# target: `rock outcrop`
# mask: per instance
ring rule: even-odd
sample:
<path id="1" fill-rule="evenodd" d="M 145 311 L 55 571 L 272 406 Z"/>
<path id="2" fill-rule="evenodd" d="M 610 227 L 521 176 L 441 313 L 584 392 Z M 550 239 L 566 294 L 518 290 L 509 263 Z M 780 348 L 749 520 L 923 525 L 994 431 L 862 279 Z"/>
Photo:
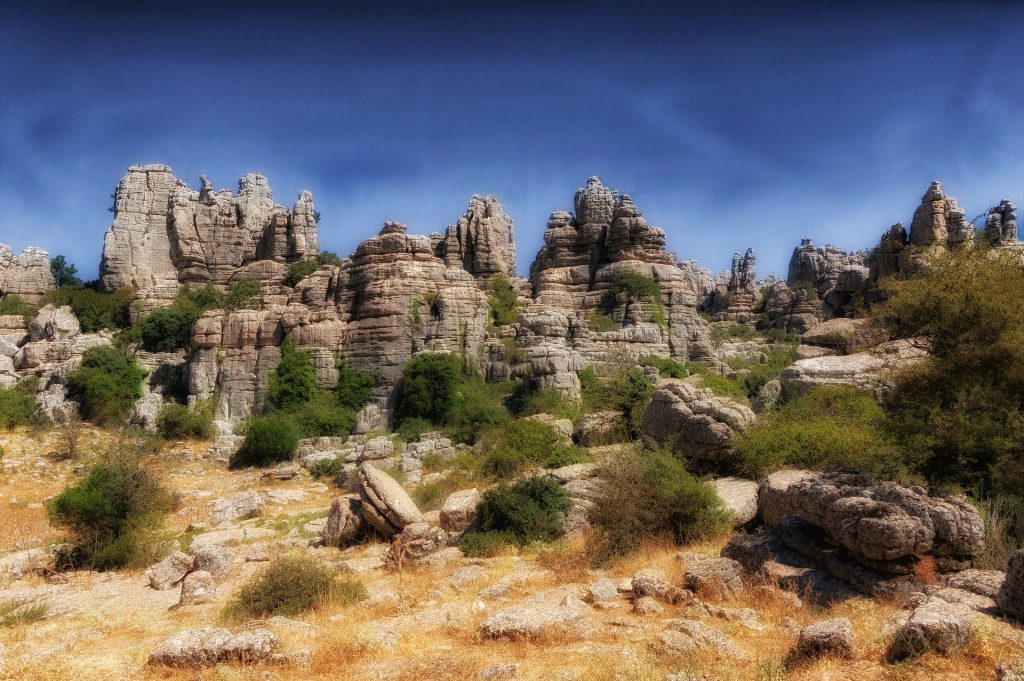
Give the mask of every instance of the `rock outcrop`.
<path id="1" fill-rule="evenodd" d="M 492 196 L 476 196 L 472 197 L 466 212 L 454 225 L 448 226 L 443 241 L 439 243 L 438 253 L 449 267 L 461 267 L 474 276 L 488 277 L 499 273 L 515 278 L 516 260 L 516 250 L 513 221 L 503 210 L 500 201 Z"/>
<path id="2" fill-rule="evenodd" d="M 753 249 L 748 249 L 742 256 L 738 252 L 733 255 L 730 271 L 718 276 L 716 297 L 713 305 L 715 309 L 715 319 L 719 321 L 731 321 L 741 323 L 755 321 L 758 315 L 755 311 L 762 299 L 756 275 L 756 257 Z"/>
<path id="3" fill-rule="evenodd" d="M 748 406 L 739 404 L 728 398 L 715 395 L 712 391 L 695 386 L 686 380 L 667 379 L 658 383 L 642 422 L 642 432 L 660 442 L 668 443 L 681 455 L 688 458 L 713 459 L 728 452 L 736 435 L 743 432 L 755 422 L 755 416 Z"/>
<path id="4" fill-rule="evenodd" d="M 56 284 L 50 268 L 49 254 L 42 249 L 31 247 L 24 249 L 21 254 L 15 257 L 11 248 L 6 244 L 0 244 L 0 297 L 8 295 L 16 295 L 30 303 L 39 303 L 46 293 L 55 289 Z"/>

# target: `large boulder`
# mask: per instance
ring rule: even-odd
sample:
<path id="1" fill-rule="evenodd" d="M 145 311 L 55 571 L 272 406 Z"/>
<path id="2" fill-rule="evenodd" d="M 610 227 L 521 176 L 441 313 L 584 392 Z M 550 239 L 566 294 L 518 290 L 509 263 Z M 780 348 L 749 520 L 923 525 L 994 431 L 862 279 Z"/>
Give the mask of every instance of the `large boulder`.
<path id="1" fill-rule="evenodd" d="M 217 591 L 213 576 L 205 570 L 197 570 L 190 573 L 182 580 L 179 605 L 183 606 L 198 605 L 212 602 L 215 598 Z"/>
<path id="2" fill-rule="evenodd" d="M 756 481 L 732 477 L 714 479 L 711 484 L 726 507 L 732 515 L 732 522 L 734 527 L 740 527 L 747 524 L 756 517 L 758 508 L 758 494 L 759 486 Z"/>
<path id="3" fill-rule="evenodd" d="M 800 633 L 798 642 L 793 652 L 795 658 L 806 658 L 827 655 L 845 658 L 852 658 L 854 653 L 852 624 L 848 618 L 840 617 L 816 622 L 803 628 Z"/>
<path id="4" fill-rule="evenodd" d="M 451 534 L 462 535 L 475 519 L 482 496 L 479 490 L 473 488 L 471 489 L 457 491 L 448 496 L 441 509 L 439 519 L 442 528 Z"/>
<path id="5" fill-rule="evenodd" d="M 999 589 L 995 598 L 998 605 L 1006 615 L 1019 620 L 1024 620 L 1024 549 L 1020 549 L 1012 553 L 1008 561 L 1004 582 Z"/>
<path id="6" fill-rule="evenodd" d="M 407 525 L 421 521 L 421 514 L 413 501 L 397 481 L 385 473 L 367 463 L 362 466 L 359 475 L 359 492 L 362 503 L 362 514 L 366 521 L 374 528 L 387 536 L 391 536 L 400 533 Z"/>
<path id="7" fill-rule="evenodd" d="M 258 491 L 252 490 L 245 490 L 215 501 L 213 505 L 210 518 L 212 525 L 216 526 L 228 524 L 238 520 L 262 515 L 264 507 L 264 500 Z"/>
<path id="8" fill-rule="evenodd" d="M 758 513 L 762 521 L 769 525 L 775 525 L 783 517 L 793 513 L 792 498 L 787 492 L 793 483 L 815 478 L 820 474 L 811 471 L 795 469 L 785 469 L 771 474 L 761 483 L 758 495 Z"/>
<path id="9" fill-rule="evenodd" d="M 670 444 L 677 452 L 686 457 L 712 459 L 723 455 L 729 451 L 737 434 L 742 433 L 755 422 L 755 416 L 751 409 L 728 398 L 716 395 L 712 391 L 696 387 L 685 380 L 668 379 L 658 383 L 642 422 L 642 432 L 658 441 Z"/>
<path id="10" fill-rule="evenodd" d="M 194 557 L 179 551 L 173 553 L 149 568 L 148 573 L 148 580 L 151 587 L 158 590 L 167 590 L 178 584 L 194 567 Z"/>
<path id="11" fill-rule="evenodd" d="M 540 593 L 530 597 L 520 603 L 498 611 L 486 618 L 479 628 L 481 633 L 485 638 L 506 639 L 528 639 L 569 627 L 582 618 L 589 608 L 583 601 L 571 596 L 564 596 L 556 600 L 558 594 Z"/>
<path id="12" fill-rule="evenodd" d="M 362 514 L 362 501 L 356 496 L 342 496 L 335 499 L 332 503 L 327 520 L 321 535 L 322 541 L 325 546 L 344 546 L 355 541 L 362 535 L 366 528 L 366 522 Z"/>
<path id="13" fill-rule="evenodd" d="M 225 662 L 257 663 L 271 657 L 280 644 L 276 635 L 265 629 L 253 629 L 233 634 L 229 629 L 209 627 L 202 629 L 190 629 L 182 631 L 158 644 L 148 658 L 149 664 L 173 667 L 194 668 L 208 667 Z"/>
<path id="14" fill-rule="evenodd" d="M 897 634 L 888 652 L 890 660 L 900 660 L 921 655 L 927 652 L 947 654 L 952 652 L 968 643 L 975 634 L 975 629 L 965 608 L 934 597 L 916 608 L 908 620 Z"/>

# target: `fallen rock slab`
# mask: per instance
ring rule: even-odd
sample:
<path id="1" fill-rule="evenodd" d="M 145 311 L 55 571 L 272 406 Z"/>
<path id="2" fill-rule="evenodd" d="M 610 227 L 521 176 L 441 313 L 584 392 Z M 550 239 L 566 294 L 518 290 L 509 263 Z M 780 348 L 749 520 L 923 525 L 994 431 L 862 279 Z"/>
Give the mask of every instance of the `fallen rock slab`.
<path id="1" fill-rule="evenodd" d="M 149 656 L 149 664 L 173 667 L 196 668 L 208 667 L 225 662 L 253 663 L 268 659 L 280 645 L 279 639 L 267 629 L 255 629 L 234 634 L 227 628 L 209 628 L 185 630 L 160 643 Z"/>
<path id="2" fill-rule="evenodd" d="M 891 660 L 901 660 L 918 656 L 927 652 L 947 654 L 968 643 L 974 635 L 974 628 L 964 608 L 940 599 L 932 599 L 917 607 L 897 634 L 895 639 L 890 647 L 888 655 Z"/>
<path id="3" fill-rule="evenodd" d="M 811 658 L 826 655 L 849 659 L 853 657 L 854 649 L 852 624 L 849 619 L 840 617 L 813 623 L 802 629 L 798 642 L 793 652 L 793 658 Z"/>

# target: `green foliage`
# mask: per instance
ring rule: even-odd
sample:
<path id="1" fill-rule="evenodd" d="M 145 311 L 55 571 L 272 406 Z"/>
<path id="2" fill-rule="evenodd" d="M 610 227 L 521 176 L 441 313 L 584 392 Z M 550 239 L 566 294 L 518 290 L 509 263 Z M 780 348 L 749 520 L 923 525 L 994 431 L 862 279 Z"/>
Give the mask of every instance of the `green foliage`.
<path id="1" fill-rule="evenodd" d="M 623 417 L 619 426 L 609 435 L 606 444 L 639 438 L 643 415 L 653 393 L 653 385 L 640 367 L 617 369 L 609 377 L 599 378 L 591 366 L 577 372 L 581 385 L 581 395 L 583 412 L 588 413 L 611 410 L 623 412 Z"/>
<path id="2" fill-rule="evenodd" d="M 11 315 L 16 315 L 25 318 L 27 322 L 37 312 L 37 308 L 26 301 L 20 296 L 13 294 L 9 294 L 0 298 L 0 316 Z"/>
<path id="3" fill-rule="evenodd" d="M 116 454 L 93 466 L 78 485 L 66 489 L 49 502 L 48 510 L 51 523 L 66 530 L 73 548 L 62 557 L 66 567 L 88 566 L 100 570 L 136 565 L 143 565 L 154 558 L 154 534 L 164 518 L 175 506 L 176 499 L 143 464 L 134 452 Z"/>
<path id="4" fill-rule="evenodd" d="M 157 432 L 166 439 L 180 439 L 184 438 L 201 439 L 210 439 L 213 435 L 213 428 L 212 417 L 208 410 L 204 409 L 193 411 L 181 404 L 167 404 L 158 412 L 156 424 Z"/>
<path id="5" fill-rule="evenodd" d="M 357 412 L 367 403 L 373 389 L 377 384 L 377 378 L 374 374 L 360 371 L 352 367 L 348 361 L 343 359 L 338 364 L 339 379 L 334 392 L 341 407 Z"/>
<path id="6" fill-rule="evenodd" d="M 510 423 L 488 429 L 482 434 L 483 454 L 481 461 L 481 470 L 492 478 L 503 479 L 512 477 L 533 466 L 541 465 L 550 468 L 586 461 L 588 457 L 584 451 L 565 442 L 552 425 L 535 419 L 520 419 Z"/>
<path id="7" fill-rule="evenodd" d="M 737 381 L 722 375 L 707 365 L 694 363 L 686 366 L 691 375 L 696 375 L 700 377 L 700 387 L 708 389 L 717 395 L 730 398 L 742 404 L 747 404 L 747 389 Z"/>
<path id="8" fill-rule="evenodd" d="M 13 388 L 0 387 L 0 427 L 8 429 L 21 425 L 31 425 L 39 422 L 34 395 L 38 384 L 38 377 L 30 377 L 22 380 Z"/>
<path id="9" fill-rule="evenodd" d="M 299 260 L 291 265 L 282 283 L 286 286 L 293 287 L 297 285 L 300 281 L 314 272 L 318 269 L 325 266 L 335 266 L 340 264 L 341 260 L 335 253 L 328 251 L 323 251 L 314 258 Z"/>
<path id="10" fill-rule="evenodd" d="M 725 341 L 735 340 L 744 341 L 753 339 L 757 334 L 756 330 L 749 326 L 738 324 L 734 324 L 727 326 L 713 326 L 711 329 L 710 337 L 713 342 L 718 345 Z"/>
<path id="11" fill-rule="evenodd" d="M 193 328 L 199 317 L 197 309 L 175 306 L 171 306 L 155 310 L 145 317 L 140 324 L 140 335 L 143 349 L 150 352 L 169 352 L 187 345 L 191 338 Z"/>
<path id="12" fill-rule="evenodd" d="M 331 393 L 324 391 L 318 391 L 314 398 L 298 406 L 293 407 L 284 412 L 298 427 L 303 437 L 311 437 L 345 435 L 351 432 L 355 425 L 357 411 L 340 406 Z"/>
<path id="13" fill-rule="evenodd" d="M 142 396 L 141 382 L 148 372 L 137 364 L 135 360 L 116 348 L 109 346 L 99 346 L 88 349 L 84 354 L 81 366 L 68 377 L 68 394 L 70 398 L 79 401 L 81 417 L 98 424 L 109 424 L 122 421 L 128 416 L 135 401 Z"/>
<path id="14" fill-rule="evenodd" d="M 591 312 L 586 314 L 586 322 L 591 331 L 596 332 L 608 332 L 617 330 L 619 328 L 615 321 L 609 315 L 595 312 Z"/>
<path id="15" fill-rule="evenodd" d="M 438 428 L 433 423 L 425 419 L 419 418 L 406 418 L 401 421 L 395 432 L 406 442 L 415 442 L 419 440 L 423 433 L 435 431 Z"/>
<path id="16" fill-rule="evenodd" d="M 508 420 L 510 416 L 504 405 L 505 398 L 512 389 L 512 384 L 488 384 L 476 376 L 463 375 L 461 357 L 446 353 L 422 353 L 408 362 L 404 370 L 397 406 L 398 430 L 405 438 L 414 435 L 424 421 L 433 425 L 430 429 L 443 428 L 450 438 L 463 442 L 473 441 L 482 428 Z M 417 420 L 412 426 L 406 426 L 406 421 Z"/>
<path id="17" fill-rule="evenodd" d="M 518 315 L 518 296 L 513 282 L 503 273 L 499 273 L 490 281 L 488 296 L 488 321 L 495 327 L 506 326 L 515 322 Z"/>
<path id="18" fill-rule="evenodd" d="M 82 331 L 86 333 L 94 333 L 104 329 L 115 330 L 130 327 L 130 304 L 135 292 L 129 286 L 110 293 L 104 293 L 91 286 L 84 287 L 66 287 L 49 292 L 45 298 L 45 302 L 58 306 L 70 306 L 78 320 Z"/>
<path id="19" fill-rule="evenodd" d="M 546 413 L 557 419 L 568 419 L 575 422 L 582 414 L 580 403 L 569 396 L 563 391 L 550 387 L 545 387 L 530 394 L 524 398 L 520 414 L 524 416 Z"/>
<path id="20" fill-rule="evenodd" d="M 315 479 L 328 478 L 335 478 L 342 472 L 345 458 L 340 456 L 331 458 L 323 459 L 318 460 L 313 466 L 311 470 L 311 474 Z"/>
<path id="21" fill-rule="evenodd" d="M 680 379 L 689 376 L 689 371 L 684 364 L 670 358 L 653 355 L 649 355 L 640 359 L 641 366 L 657 368 L 660 376 L 664 378 L 671 378 Z"/>
<path id="22" fill-rule="evenodd" d="M 418 508 L 425 512 L 440 509 L 448 496 L 454 492 L 475 486 L 471 476 L 465 471 L 456 469 L 435 480 L 420 484 L 412 491 L 411 495 Z"/>
<path id="23" fill-rule="evenodd" d="M 630 452 L 606 466 L 602 475 L 608 480 L 591 516 L 591 522 L 595 531 L 588 548 L 593 562 L 598 565 L 634 551 L 644 543 L 653 539 L 669 539 L 681 544 L 710 537 L 729 529 L 728 515 L 713 488 L 690 474 L 681 462 L 667 450 Z"/>
<path id="24" fill-rule="evenodd" d="M 509 540 L 521 546 L 537 540 L 546 541 L 553 539 L 561 532 L 564 515 L 572 505 L 568 495 L 554 479 L 544 476 L 538 476 L 520 480 L 511 484 L 503 483 L 485 491 L 474 525 L 459 546 L 470 546 L 482 540 L 471 535 L 500 533 Z"/>
<path id="25" fill-rule="evenodd" d="M 330 604 L 352 604 L 368 599 L 367 590 L 361 582 L 353 580 L 339 580 L 334 570 L 316 559 L 303 556 L 283 556 L 274 560 L 259 574 L 244 584 L 226 608 L 226 616 L 236 620 L 263 618 L 275 616 L 294 616 Z"/>
<path id="26" fill-rule="evenodd" d="M 42 601 L 28 602 L 15 598 L 0 601 L 0 627 L 12 627 L 22 625 L 30 625 L 43 619 L 49 612 L 50 608 L 48 603 Z"/>
<path id="27" fill-rule="evenodd" d="M 58 255 L 50 260 L 50 269 L 58 289 L 67 287 L 70 288 L 82 286 L 82 281 L 76 275 L 78 271 L 74 264 L 67 262 L 64 255 Z"/>
<path id="28" fill-rule="evenodd" d="M 545 458 L 542 463 L 545 468 L 553 469 L 575 464 L 592 462 L 592 458 L 585 449 L 579 447 L 566 445 L 556 449 Z"/>
<path id="29" fill-rule="evenodd" d="M 517 544 L 515 537 L 510 532 L 494 531 L 484 532 L 476 531 L 467 533 L 459 540 L 459 547 L 465 556 L 470 558 L 485 557 L 494 557 L 505 553 Z"/>
<path id="30" fill-rule="evenodd" d="M 985 249 L 962 249 L 932 258 L 919 275 L 911 279 L 888 281 L 885 288 L 888 299 L 876 313 L 894 337 L 914 338 L 931 353 L 925 360 L 901 370 L 885 402 L 890 431 L 928 481 L 937 486 L 956 486 L 983 495 L 998 491 L 1024 497 L 1024 459 L 1019 455 L 1024 447 L 1024 305 L 1024 269 L 1013 255 Z"/>
<path id="31" fill-rule="evenodd" d="M 274 373 L 269 378 L 269 402 L 277 408 L 284 410 L 300 406 L 312 400 L 319 392 L 316 382 L 316 377 L 309 352 L 299 350 L 290 340 L 286 340 L 280 345 L 281 357 L 280 362 Z"/>
<path id="32" fill-rule="evenodd" d="M 224 303 L 227 309 L 232 310 L 247 308 L 258 307 L 258 298 L 261 294 L 262 288 L 260 284 L 257 280 L 246 277 L 241 277 L 230 282 L 228 285 Z"/>
<path id="33" fill-rule="evenodd" d="M 828 470 L 839 468 L 854 468 L 888 477 L 900 477 L 904 474 L 903 459 L 885 431 L 885 413 L 870 394 L 848 386 L 819 386 L 783 404 L 779 410 L 763 414 L 757 423 L 737 441 L 735 453 L 739 472 L 753 478 L 761 478 L 776 470 L 789 467 Z"/>
<path id="34" fill-rule="evenodd" d="M 615 272 L 606 295 L 606 304 L 613 305 L 620 294 L 625 293 L 629 299 L 646 300 L 657 302 L 661 302 L 661 290 L 656 280 L 633 270 Z"/>
<path id="35" fill-rule="evenodd" d="M 746 397 L 752 399 L 756 397 L 764 385 L 778 377 L 786 367 L 794 362 L 794 350 L 790 348 L 774 350 L 766 354 L 764 362 L 735 359 L 730 359 L 726 361 L 732 369 L 743 370 L 743 374 L 736 381 L 742 388 Z"/>
<path id="36" fill-rule="evenodd" d="M 231 456 L 230 468 L 238 468 L 246 466 L 265 466 L 289 460 L 294 456 L 301 434 L 299 427 L 288 416 L 274 414 L 266 416 L 257 416 L 250 420 L 242 446 Z"/>

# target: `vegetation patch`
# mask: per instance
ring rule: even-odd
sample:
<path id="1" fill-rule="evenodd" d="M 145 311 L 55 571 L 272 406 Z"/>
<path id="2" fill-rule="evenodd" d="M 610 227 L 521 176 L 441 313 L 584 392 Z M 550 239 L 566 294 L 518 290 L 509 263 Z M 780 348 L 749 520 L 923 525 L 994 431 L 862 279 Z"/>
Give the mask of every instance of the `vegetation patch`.
<path id="1" fill-rule="evenodd" d="M 641 366 L 656 368 L 662 378 L 668 378 L 681 379 L 689 376 L 689 371 L 685 364 L 667 357 L 663 357 L 655 355 L 649 355 L 641 358 L 640 362 Z"/>
<path id="2" fill-rule="evenodd" d="M 519 474 L 531 467 L 539 465 L 550 468 L 590 460 L 585 451 L 566 443 L 552 425 L 538 420 L 522 419 L 487 430 L 481 437 L 484 449 L 480 470 L 494 479 L 506 479 Z"/>
<path id="3" fill-rule="evenodd" d="M 518 296 L 514 285 L 508 276 L 503 273 L 499 273 L 490 282 L 488 288 L 488 320 L 491 326 L 496 327 L 506 326 L 515 322 L 518 316 Z"/>
<path id="4" fill-rule="evenodd" d="M 49 604 L 45 602 L 26 602 L 16 599 L 0 600 L 0 627 L 12 627 L 22 625 L 29 625 L 39 621 L 46 617 L 50 610 Z"/>
<path id="5" fill-rule="evenodd" d="M 525 416 L 540 414 L 548 414 L 557 419 L 567 419 L 574 422 L 580 418 L 582 411 L 580 402 L 568 396 L 565 392 L 552 387 L 547 387 L 539 389 L 523 398 L 519 414 Z"/>
<path id="6" fill-rule="evenodd" d="M 135 401 L 142 397 L 141 381 L 147 376 L 147 371 L 139 366 L 134 359 L 115 347 L 99 346 L 86 350 L 80 367 L 68 376 L 68 397 L 78 401 L 82 417 L 100 425 L 122 422 L 127 418 Z"/>
<path id="7" fill-rule="evenodd" d="M 202 406 L 194 411 L 183 405 L 177 404 L 168 404 L 161 409 L 157 416 L 156 427 L 161 436 L 168 439 L 210 439 L 213 435 L 213 429 L 212 416 L 207 408 Z"/>
<path id="8" fill-rule="evenodd" d="M 644 413 L 653 393 L 653 385 L 640 367 L 618 369 L 609 376 L 603 378 L 598 376 L 591 366 L 577 372 L 581 385 L 581 398 L 584 413 L 613 410 L 622 412 L 624 416 L 619 431 L 611 434 L 609 443 L 632 440 L 641 437 L 641 426 Z"/>
<path id="9" fill-rule="evenodd" d="M 11 388 L 0 387 L 0 427 L 8 429 L 20 425 L 32 425 L 40 422 L 40 416 L 36 409 L 35 394 L 38 383 L 38 377 L 30 377 L 21 380 L 15 387 Z"/>
<path id="10" fill-rule="evenodd" d="M 784 369 L 794 362 L 795 351 L 791 347 L 767 352 L 765 362 L 744 360 L 734 358 L 726 361 L 731 368 L 744 371 L 743 375 L 735 381 L 743 388 L 746 398 L 755 399 L 765 384 L 779 377 Z"/>
<path id="11" fill-rule="evenodd" d="M 9 294 L 0 298 L 0 315 L 21 316 L 27 324 L 36 313 L 39 308 L 30 304 L 21 297 L 16 294 Z"/>
<path id="12" fill-rule="evenodd" d="M 249 421 L 242 446 L 232 455 L 229 463 L 231 468 L 238 468 L 248 466 L 265 466 L 290 460 L 294 457 L 301 434 L 297 425 L 288 417 L 277 414 L 255 417 Z"/>
<path id="13" fill-rule="evenodd" d="M 481 545 L 510 542 L 522 546 L 533 541 L 549 541 L 561 534 L 564 515 L 571 506 L 571 501 L 566 493 L 554 479 L 543 475 L 520 480 L 512 484 L 504 483 L 485 491 L 474 525 L 460 542 L 460 548 L 469 555 L 480 550 Z M 478 535 L 493 535 L 484 538 Z"/>
<path id="14" fill-rule="evenodd" d="M 596 312 L 591 312 L 586 314 L 586 322 L 591 331 L 596 332 L 608 332 L 615 331 L 619 328 L 618 325 L 609 315 Z"/>
<path id="15" fill-rule="evenodd" d="M 594 532 L 589 541 L 588 551 L 594 564 L 604 564 L 615 558 L 633 552 L 646 542 L 654 540 L 667 540 L 682 544 L 714 536 L 729 529 L 729 515 L 713 488 L 690 474 L 681 461 L 668 450 L 629 452 L 605 467 L 603 474 L 608 481 L 590 517 Z"/>
<path id="16" fill-rule="evenodd" d="M 98 282 L 90 282 L 87 286 L 63 287 L 47 294 L 43 301 L 56 306 L 69 306 L 78 320 L 81 330 L 85 333 L 95 333 L 104 329 L 114 331 L 130 327 L 130 305 L 135 291 L 127 287 L 108 293 L 97 290 Z"/>
<path id="17" fill-rule="evenodd" d="M 328 605 L 345 605 L 357 603 L 368 598 L 367 590 L 361 582 L 353 580 L 340 580 L 333 569 L 312 558 L 301 556 L 283 556 L 274 560 L 260 573 L 242 586 L 226 608 L 225 615 L 232 620 L 259 619 L 275 616 L 291 617 Z"/>
<path id="18" fill-rule="evenodd" d="M 164 548 L 157 532 L 164 518 L 176 506 L 176 499 L 144 465 L 137 451 L 110 454 L 100 463 L 94 465 L 78 485 L 67 488 L 48 503 L 50 523 L 67 530 L 70 548 L 59 556 L 59 568 L 90 567 L 99 570 L 152 564 Z"/>
<path id="19" fill-rule="evenodd" d="M 294 287 L 302 280 L 322 267 L 329 266 L 336 266 L 340 264 L 341 260 L 335 253 L 328 251 L 323 251 L 314 258 L 304 259 L 295 263 L 290 266 L 282 283 L 286 286 L 290 287 Z"/>

